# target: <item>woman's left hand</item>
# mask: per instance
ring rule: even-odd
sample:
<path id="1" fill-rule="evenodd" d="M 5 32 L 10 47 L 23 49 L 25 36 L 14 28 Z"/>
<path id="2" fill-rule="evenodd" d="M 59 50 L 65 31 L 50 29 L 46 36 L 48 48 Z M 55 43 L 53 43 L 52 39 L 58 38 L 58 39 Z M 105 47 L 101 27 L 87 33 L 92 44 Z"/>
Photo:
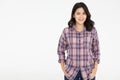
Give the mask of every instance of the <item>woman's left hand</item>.
<path id="1" fill-rule="evenodd" d="M 91 72 L 89 77 L 91 78 L 89 79 L 93 79 L 95 77 L 97 70 L 97 68 L 95 66 L 92 70 L 92 72 Z"/>

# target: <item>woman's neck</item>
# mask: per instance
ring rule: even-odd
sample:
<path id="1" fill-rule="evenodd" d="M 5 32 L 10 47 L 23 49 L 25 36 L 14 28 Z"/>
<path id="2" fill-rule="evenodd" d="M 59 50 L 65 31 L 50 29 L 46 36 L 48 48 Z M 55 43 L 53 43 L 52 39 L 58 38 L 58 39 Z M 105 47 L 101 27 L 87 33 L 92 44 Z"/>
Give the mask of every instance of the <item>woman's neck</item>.
<path id="1" fill-rule="evenodd" d="M 78 31 L 82 31 L 84 28 L 84 24 L 75 24 L 75 29 Z"/>

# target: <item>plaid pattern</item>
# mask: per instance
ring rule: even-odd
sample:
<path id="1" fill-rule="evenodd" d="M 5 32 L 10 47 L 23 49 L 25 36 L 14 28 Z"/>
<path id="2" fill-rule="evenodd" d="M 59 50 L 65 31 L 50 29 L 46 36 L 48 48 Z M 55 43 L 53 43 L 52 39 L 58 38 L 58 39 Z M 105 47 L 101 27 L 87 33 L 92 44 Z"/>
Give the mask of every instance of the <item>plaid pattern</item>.
<path id="1" fill-rule="evenodd" d="M 94 67 L 94 62 L 96 62 L 96 60 L 99 64 L 100 60 L 99 45 L 99 43 L 96 29 L 95 28 L 94 26 L 92 30 L 93 31 L 87 31 L 85 27 L 84 30 L 80 32 L 76 31 L 77 30 L 73 27 L 71 28 L 65 27 L 63 31 L 59 40 L 58 49 L 58 55 L 59 59 L 58 62 L 64 61 L 65 63 L 65 69 L 68 75 L 69 79 L 70 80 L 74 80 L 74 79 L 79 71 L 80 69 L 83 78 L 84 80 L 88 80 L 89 79 L 89 75 L 91 72 L 91 71 Z M 66 51 L 67 51 L 66 54 L 67 52 L 67 57 L 66 59 L 65 52 Z"/>

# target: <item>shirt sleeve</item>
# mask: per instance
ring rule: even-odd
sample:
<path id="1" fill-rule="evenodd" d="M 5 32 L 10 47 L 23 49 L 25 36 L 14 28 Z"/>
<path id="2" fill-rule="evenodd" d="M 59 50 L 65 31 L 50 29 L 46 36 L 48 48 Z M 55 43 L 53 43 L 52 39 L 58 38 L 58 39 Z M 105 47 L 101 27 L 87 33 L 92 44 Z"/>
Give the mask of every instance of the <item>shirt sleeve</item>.
<path id="1" fill-rule="evenodd" d="M 94 62 L 100 63 L 100 55 L 99 42 L 97 31 L 94 27 L 93 32 L 93 36 L 92 47 L 92 51 L 94 55 Z"/>
<path id="2" fill-rule="evenodd" d="M 67 48 L 67 43 L 65 35 L 65 29 L 64 29 L 61 35 L 59 40 L 58 47 L 57 51 L 59 59 L 58 62 L 61 63 L 62 61 L 65 62 L 65 51 Z"/>

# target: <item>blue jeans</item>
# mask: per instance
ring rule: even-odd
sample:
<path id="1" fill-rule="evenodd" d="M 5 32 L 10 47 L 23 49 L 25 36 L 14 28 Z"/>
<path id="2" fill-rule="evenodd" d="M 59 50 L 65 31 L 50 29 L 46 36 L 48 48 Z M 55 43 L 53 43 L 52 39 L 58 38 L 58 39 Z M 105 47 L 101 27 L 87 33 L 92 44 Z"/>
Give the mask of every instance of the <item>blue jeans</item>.
<path id="1" fill-rule="evenodd" d="M 81 75 L 80 70 L 74 80 L 80 80 L 78 79 L 82 80 L 83 80 L 83 79 Z M 64 75 L 64 80 L 69 80 L 65 77 Z M 95 77 L 92 79 L 90 80 L 95 80 Z"/>

